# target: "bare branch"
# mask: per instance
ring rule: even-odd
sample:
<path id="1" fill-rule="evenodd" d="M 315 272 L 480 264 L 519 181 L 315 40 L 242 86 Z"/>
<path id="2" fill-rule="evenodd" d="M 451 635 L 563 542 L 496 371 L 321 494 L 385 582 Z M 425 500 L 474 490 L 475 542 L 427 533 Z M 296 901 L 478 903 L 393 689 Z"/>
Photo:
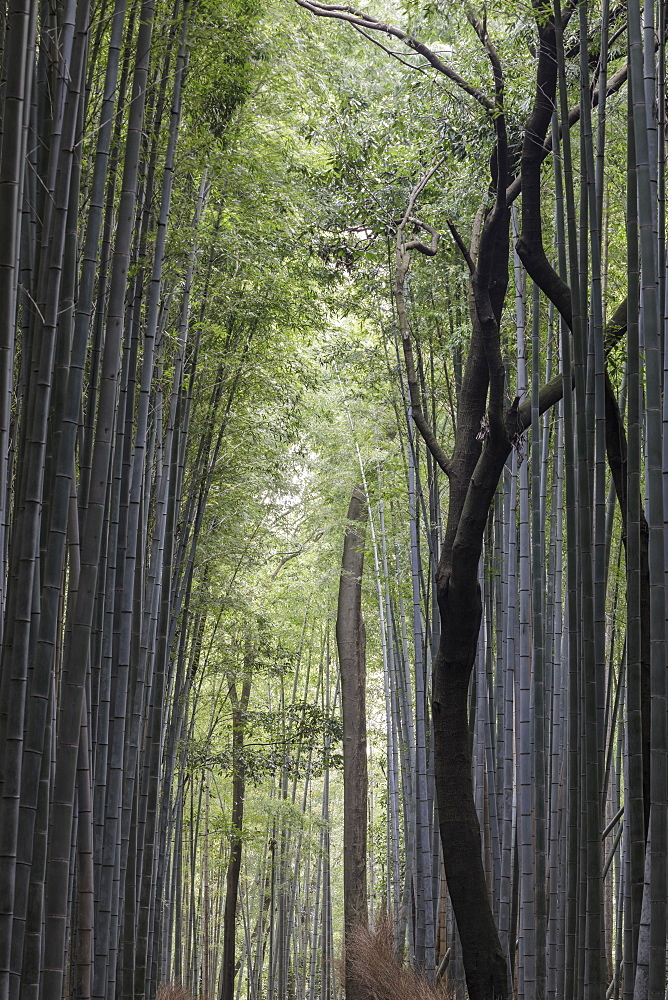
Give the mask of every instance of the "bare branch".
<path id="1" fill-rule="evenodd" d="M 271 582 L 275 579 L 283 567 L 292 559 L 297 557 L 303 553 L 303 546 L 298 549 L 284 555 L 280 560 L 270 577 Z"/>
<path id="2" fill-rule="evenodd" d="M 298 4 L 316 16 L 320 16 L 343 20 L 367 30 L 382 32 L 398 39 L 425 58 L 432 67 L 472 97 L 490 114 L 494 113 L 494 103 L 478 88 L 469 83 L 463 78 L 424 43 L 410 36 L 400 28 L 377 19 L 371 15 L 360 12 L 351 7 L 325 4 L 315 0 L 295 0 Z"/>
<path id="3" fill-rule="evenodd" d="M 356 31 L 373 44 L 408 68 L 421 73 L 429 78 L 429 75 L 423 66 L 415 66 L 405 59 L 398 53 L 385 46 L 364 30 L 358 24 L 352 24 Z"/>
<path id="4" fill-rule="evenodd" d="M 407 222 L 411 219 L 412 213 L 417 199 L 424 189 L 429 181 L 434 175 L 442 164 L 445 157 L 440 157 L 417 182 L 411 191 L 405 212 L 398 225 L 397 234 L 398 238 Z"/>
<path id="5" fill-rule="evenodd" d="M 449 218 L 446 222 L 455 242 L 468 266 L 471 275 L 475 274 L 475 265 L 470 253 L 463 239 L 452 221 Z"/>
<path id="6" fill-rule="evenodd" d="M 416 239 L 405 244 L 404 248 L 405 252 L 416 250 L 426 256 L 436 256 L 440 234 L 430 225 L 410 215 L 409 220 L 417 226 L 430 233 L 432 238 L 429 246 Z"/>

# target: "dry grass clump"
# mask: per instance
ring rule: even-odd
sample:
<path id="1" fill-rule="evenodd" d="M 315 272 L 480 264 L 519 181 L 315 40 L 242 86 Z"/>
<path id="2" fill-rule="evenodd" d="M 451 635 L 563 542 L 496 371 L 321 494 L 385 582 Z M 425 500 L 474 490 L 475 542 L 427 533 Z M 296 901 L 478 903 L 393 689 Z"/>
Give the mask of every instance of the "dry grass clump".
<path id="1" fill-rule="evenodd" d="M 159 986 L 157 990 L 156 1000 L 193 1000 L 192 994 L 187 989 L 180 985 L 166 983 Z"/>
<path id="2" fill-rule="evenodd" d="M 375 929 L 359 928 L 348 945 L 347 956 L 351 964 L 352 974 L 369 1000 L 445 1000 L 447 994 L 443 988 L 429 983 L 428 979 L 409 967 L 401 965 L 394 952 L 392 927 L 386 916 L 377 921 Z"/>

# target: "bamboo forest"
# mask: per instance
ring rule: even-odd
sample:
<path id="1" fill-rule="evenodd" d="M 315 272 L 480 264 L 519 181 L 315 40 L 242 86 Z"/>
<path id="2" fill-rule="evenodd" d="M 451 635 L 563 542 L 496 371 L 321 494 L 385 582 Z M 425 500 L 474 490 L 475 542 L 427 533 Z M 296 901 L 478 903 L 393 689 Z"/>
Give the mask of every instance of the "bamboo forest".
<path id="1" fill-rule="evenodd" d="M 259 0 L 1 0 L 0 22 L 0 1000 L 668 1000 L 668 334 L 666 204 L 668 0 Z"/>

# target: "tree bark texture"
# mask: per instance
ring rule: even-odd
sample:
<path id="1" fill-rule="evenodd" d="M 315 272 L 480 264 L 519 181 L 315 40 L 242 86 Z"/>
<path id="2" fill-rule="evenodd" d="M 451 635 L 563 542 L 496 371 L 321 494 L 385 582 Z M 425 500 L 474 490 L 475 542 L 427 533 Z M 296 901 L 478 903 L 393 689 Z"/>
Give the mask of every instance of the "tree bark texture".
<path id="1" fill-rule="evenodd" d="M 365 529 L 367 518 L 367 501 L 363 491 L 356 487 L 353 492 L 348 511 L 341 567 L 336 624 L 336 634 L 341 681 L 343 729 L 344 806 L 344 929 L 346 945 L 354 936 L 357 929 L 368 925 L 366 856 L 367 848 L 367 795 L 368 789 L 365 687 L 365 629 L 361 606 L 361 590 L 364 561 Z M 347 1000 L 361 1000 L 360 990 L 346 961 L 345 974 Z"/>

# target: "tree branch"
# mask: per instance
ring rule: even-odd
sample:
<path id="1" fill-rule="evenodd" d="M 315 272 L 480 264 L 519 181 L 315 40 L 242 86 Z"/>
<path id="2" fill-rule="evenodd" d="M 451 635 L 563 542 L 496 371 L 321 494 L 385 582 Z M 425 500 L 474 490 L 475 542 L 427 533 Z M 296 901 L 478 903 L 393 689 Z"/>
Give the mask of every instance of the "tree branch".
<path id="1" fill-rule="evenodd" d="M 270 577 L 270 581 L 274 581 L 277 576 L 283 567 L 292 559 L 297 557 L 303 553 L 303 546 L 298 549 L 282 556 L 278 564 Z"/>
<path id="2" fill-rule="evenodd" d="M 497 140 L 496 151 L 497 169 L 496 182 L 497 207 L 506 208 L 506 189 L 508 182 L 508 153 L 504 103 L 504 75 L 500 59 L 487 31 L 486 23 L 481 23 L 470 8 L 467 11 L 467 17 L 477 34 L 488 56 L 492 68 L 495 94 L 495 101 L 494 124 Z"/>
<path id="3" fill-rule="evenodd" d="M 385 46 L 371 35 L 364 30 L 357 24 L 352 24 L 356 31 L 373 44 L 379 48 L 388 55 L 395 59 L 408 68 L 421 73 L 429 77 L 427 71 L 421 66 L 415 66 L 406 59 L 401 56 L 400 54 Z"/>
<path id="4" fill-rule="evenodd" d="M 563 397 L 563 377 L 560 373 L 543 386 L 539 392 L 539 413 L 542 414 L 558 402 Z M 626 322 L 627 302 L 625 298 L 617 308 L 606 328 L 606 337 L 610 338 L 612 346 L 620 340 L 626 330 Z M 516 418 L 510 418 L 510 424 L 507 428 L 511 437 L 516 433 L 523 433 L 531 425 L 531 399 L 527 398 L 520 405 L 516 405 Z M 507 415 L 507 425 L 509 420 Z"/>
<path id="5" fill-rule="evenodd" d="M 620 90 L 627 78 L 628 72 L 628 67 L 624 65 L 609 81 L 606 90 L 606 98 Z M 506 194 L 507 204 L 510 205 L 519 195 L 522 190 L 522 176 L 520 172 L 508 186 Z M 543 143 L 541 153 L 541 161 L 542 163 L 553 150 L 552 137 L 550 133 Z M 581 107 L 577 106 L 569 112 L 567 128 L 572 128 L 579 120 L 581 116 Z M 596 107 L 598 103 L 598 90 L 593 95 L 592 107 Z M 558 133 L 562 136 L 566 126 L 562 122 Z"/>
<path id="6" fill-rule="evenodd" d="M 501 353 L 499 326 L 501 306 L 498 300 L 498 289 L 502 287 L 504 297 L 507 284 L 507 249 L 502 261 L 498 253 L 501 243 L 507 244 L 509 219 L 506 204 L 506 191 L 508 176 L 508 149 L 504 103 L 504 75 L 500 60 L 487 32 L 486 24 L 480 22 L 469 8 L 467 15 L 489 58 L 494 78 L 495 110 L 493 120 L 496 136 L 495 157 L 497 170 L 491 169 L 496 190 L 495 205 L 485 218 L 481 233 L 476 266 L 471 275 L 476 314 L 482 336 L 485 358 L 488 367 L 489 385 L 488 411 L 490 435 L 498 439 L 505 436 L 503 417 L 505 370 Z"/>
<path id="7" fill-rule="evenodd" d="M 432 67 L 447 78 L 472 97 L 491 115 L 494 111 L 494 103 L 478 88 L 470 84 L 438 56 L 435 52 L 422 42 L 410 36 L 400 28 L 377 19 L 371 15 L 360 12 L 351 7 L 321 3 L 317 0 L 295 0 L 298 4 L 314 15 L 343 20 L 367 30 L 382 32 L 398 39 L 425 58 Z"/>
<path id="8" fill-rule="evenodd" d="M 406 210 L 397 227 L 396 240 L 396 273 L 395 298 L 405 364 L 411 409 L 414 422 L 433 457 L 448 477 L 452 472 L 451 460 L 441 445 L 423 412 L 412 347 L 404 290 L 404 285 L 411 258 L 411 251 L 416 250 L 432 257 L 437 251 L 439 235 L 434 228 L 414 217 L 412 213 L 417 198 L 441 164 L 442 159 L 435 164 L 420 178 L 411 191 Z M 410 220 L 432 235 L 432 241 L 429 247 L 415 239 L 404 244 L 404 228 Z"/>
<path id="9" fill-rule="evenodd" d="M 430 234 L 432 238 L 429 246 L 416 239 L 409 242 L 404 245 L 404 251 L 408 252 L 416 250 L 426 256 L 435 256 L 438 250 L 438 242 L 441 235 L 433 227 L 410 215 L 409 221 L 412 221 L 416 226 L 421 228 Z"/>
<path id="10" fill-rule="evenodd" d="M 475 271 L 475 265 L 470 253 L 463 239 L 452 221 L 449 218 L 446 222 L 456 244 L 468 266 L 471 276 Z"/>
<path id="11" fill-rule="evenodd" d="M 541 415 L 562 399 L 563 395 L 563 377 L 561 373 L 540 387 L 538 408 Z M 507 423 L 509 434 L 512 438 L 511 430 L 514 434 L 523 433 L 531 426 L 531 398 L 527 398 L 520 404 L 516 406 L 516 415 L 514 423 L 507 419 Z"/>
<path id="12" fill-rule="evenodd" d="M 424 189 L 429 181 L 434 175 L 441 165 L 445 157 L 440 157 L 426 172 L 416 183 L 411 191 L 405 212 L 398 225 L 398 233 L 403 229 L 408 221 L 411 220 L 412 213 L 417 199 Z"/>

